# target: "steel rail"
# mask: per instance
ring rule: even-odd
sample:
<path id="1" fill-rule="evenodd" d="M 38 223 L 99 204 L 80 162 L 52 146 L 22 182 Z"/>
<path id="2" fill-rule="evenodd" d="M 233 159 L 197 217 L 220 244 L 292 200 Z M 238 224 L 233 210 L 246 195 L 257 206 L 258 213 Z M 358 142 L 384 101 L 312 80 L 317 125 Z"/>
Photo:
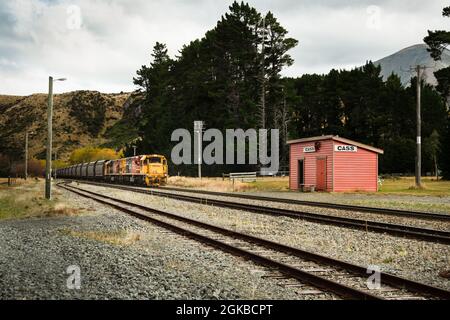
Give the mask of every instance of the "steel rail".
<path id="1" fill-rule="evenodd" d="M 82 183 L 91 184 L 152 195 L 207 205 L 223 207 L 232 209 L 243 210 L 267 215 L 282 216 L 319 223 L 373 232 L 382 233 L 416 239 L 445 244 L 450 244 L 450 232 L 425 228 L 396 224 L 372 221 L 359 219 L 340 217 L 323 214 L 277 208 L 213 199 L 156 191 L 152 189 L 144 189 L 126 186 L 113 185 L 104 183 L 82 181 Z"/>
<path id="2" fill-rule="evenodd" d="M 228 236 L 246 241 L 297 257 L 336 268 L 340 268 L 357 275 L 363 277 L 367 276 L 367 269 L 360 266 L 314 253 L 253 236 L 220 227 L 196 220 L 137 204 L 71 186 L 63 185 L 59 185 L 67 190 L 117 208 L 122 211 L 127 210 L 127 212 L 139 217 L 143 215 L 101 199 L 95 197 L 99 197 L 137 208 L 142 210 L 173 219 Z M 220 245 L 226 251 L 243 256 L 262 264 L 277 268 L 299 280 L 308 282 L 318 287 L 327 289 L 329 285 L 333 286 L 333 292 L 346 296 L 349 294 L 347 286 L 335 288 L 336 284 L 343 286 L 340 284 L 326 279 L 309 273 L 296 268 L 292 268 L 298 271 L 291 271 L 292 267 L 282 264 L 281 268 L 273 263 L 279 264 L 279 262 L 263 257 L 242 249 L 233 247 L 225 243 L 225 247 Z M 450 292 L 440 288 L 428 285 L 407 279 L 386 273 L 381 273 L 380 275 L 384 282 L 392 286 L 417 293 L 445 299 L 450 299 Z M 353 289 L 358 291 L 354 293 L 365 299 L 378 299 L 381 297 L 369 294 L 361 290 Z M 152 222 L 158 223 L 162 222 L 149 217 L 144 215 L 145 219 L 152 219 Z M 218 240 L 212 239 L 215 243 L 209 242 L 210 244 L 215 246 Z M 201 240 L 196 233 L 194 238 Z M 83 192 L 94 195 L 94 197 L 82 193 Z M 186 235 L 183 230 L 177 230 Z M 206 238 L 201 234 L 201 238 Z"/>
<path id="3" fill-rule="evenodd" d="M 85 191 L 76 191 L 77 188 L 58 185 L 58 186 L 75 193 L 81 196 L 86 197 L 124 212 L 136 217 L 153 223 L 161 227 L 165 228 L 182 235 L 220 249 L 231 254 L 250 260 L 258 264 L 266 267 L 273 268 L 282 273 L 299 281 L 308 283 L 316 287 L 336 294 L 351 299 L 376 300 L 380 300 L 381 298 L 368 293 L 310 273 L 252 252 L 231 245 L 222 241 L 208 237 L 203 235 L 167 222 L 162 221 L 135 211 L 101 199 L 96 196 L 89 196 L 83 192 L 94 194 L 93 192 Z M 161 211 L 146 208 L 153 213 L 161 214 Z M 114 202 L 118 199 L 112 199 Z M 126 204 L 131 206 L 133 204 Z"/>
<path id="4" fill-rule="evenodd" d="M 325 202 L 321 202 L 293 199 L 279 198 L 264 196 L 250 195 L 239 193 L 220 192 L 204 190 L 182 188 L 170 187 L 160 187 L 157 189 L 164 190 L 182 192 L 227 197 L 238 198 L 261 201 L 266 201 L 291 204 L 310 206 L 341 210 L 354 211 L 369 213 L 381 214 L 423 219 L 432 220 L 450 221 L 450 214 L 403 210 L 388 208 L 372 207 Z"/>

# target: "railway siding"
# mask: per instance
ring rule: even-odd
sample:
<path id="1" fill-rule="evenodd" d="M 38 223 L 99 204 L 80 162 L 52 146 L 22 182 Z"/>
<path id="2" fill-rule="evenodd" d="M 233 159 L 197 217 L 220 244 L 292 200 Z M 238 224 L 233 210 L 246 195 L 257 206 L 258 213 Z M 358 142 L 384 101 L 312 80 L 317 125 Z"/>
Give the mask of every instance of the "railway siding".
<path id="1" fill-rule="evenodd" d="M 252 213 L 243 211 L 184 202 L 166 198 L 147 195 L 133 192 L 86 184 L 81 187 L 85 189 L 103 193 L 110 196 L 175 213 L 181 213 L 185 216 L 271 240 L 361 265 L 378 265 L 385 271 L 415 280 L 443 287 L 449 289 L 447 280 L 439 277 L 439 273 L 447 268 L 449 264 L 449 254 L 447 245 L 405 239 L 391 236 L 312 223 L 285 217 L 274 217 L 263 215 L 256 215 Z"/>
<path id="2" fill-rule="evenodd" d="M 79 215 L 0 221 L 0 272 L 1 276 L 0 299 L 217 299 L 318 299 L 318 295 L 298 296 L 293 288 L 281 286 L 276 279 L 262 279 L 263 271 L 253 264 L 228 255 L 213 249 L 208 250 L 204 245 L 169 232 L 87 199 L 78 196 L 58 188 L 58 192 L 75 208 L 88 212 Z M 81 290 L 71 290 L 66 287 L 67 276 L 66 268 L 71 265 L 79 265 L 81 272 Z M 126 236 L 131 234 L 140 236 L 129 241 Z M 330 295 L 319 297 L 330 299 L 337 298 Z"/>

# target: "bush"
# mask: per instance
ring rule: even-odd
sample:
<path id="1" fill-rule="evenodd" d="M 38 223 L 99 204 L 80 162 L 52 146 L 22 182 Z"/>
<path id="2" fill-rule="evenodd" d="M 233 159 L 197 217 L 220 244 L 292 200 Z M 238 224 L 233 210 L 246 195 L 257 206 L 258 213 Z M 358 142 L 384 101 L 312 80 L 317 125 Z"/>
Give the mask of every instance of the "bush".
<path id="1" fill-rule="evenodd" d="M 116 152 L 115 150 L 107 148 L 86 147 L 77 149 L 71 153 L 69 162 L 72 164 L 76 164 L 80 163 L 89 162 L 100 160 L 108 160 L 121 158 L 123 156 L 121 152 Z"/>

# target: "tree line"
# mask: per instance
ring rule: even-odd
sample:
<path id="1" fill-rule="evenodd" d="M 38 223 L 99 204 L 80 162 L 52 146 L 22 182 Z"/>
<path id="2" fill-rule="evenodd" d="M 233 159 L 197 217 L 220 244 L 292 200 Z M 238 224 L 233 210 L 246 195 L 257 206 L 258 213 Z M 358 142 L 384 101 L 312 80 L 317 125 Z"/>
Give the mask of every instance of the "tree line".
<path id="1" fill-rule="evenodd" d="M 302 137 L 332 134 L 341 136 L 384 149 L 385 154 L 380 157 L 380 173 L 413 173 L 415 168 L 416 142 L 416 78 L 412 79 L 411 86 L 403 87 L 400 79 L 397 75 L 393 74 L 383 81 L 380 67 L 368 62 L 363 67 L 350 70 L 331 70 L 327 75 L 307 75 L 294 79 L 286 79 L 287 87 L 287 98 L 291 107 L 289 133 L 291 137 Z M 439 93 L 431 86 L 422 81 L 422 125 L 423 147 L 423 172 L 435 173 L 439 152 L 439 143 L 446 127 L 447 109 Z"/>
<path id="2" fill-rule="evenodd" d="M 394 74 L 384 81 L 380 73 L 380 68 L 369 61 L 364 66 L 350 70 L 332 70 L 326 75 L 306 74 L 297 78 L 283 78 L 280 71 L 294 62 L 288 51 L 297 45 L 298 41 L 287 36 L 288 32 L 271 12 L 264 15 L 245 3 L 234 2 L 213 29 L 208 31 L 203 38 L 195 40 L 183 47 L 175 58 L 169 57 L 166 45 L 159 42 L 154 46 L 150 64 L 142 66 L 133 80 L 143 95 L 140 105 L 142 111 L 138 127 L 139 134 L 143 139 L 137 143 L 138 152 L 162 153 L 169 156 L 175 143 L 170 141 L 171 133 L 178 128 L 192 129 L 194 120 L 204 120 L 207 127 L 223 130 L 230 128 L 272 128 L 280 130 L 281 163 L 286 166 L 289 162 L 286 140 L 325 134 L 338 135 L 385 149 L 385 155 L 380 157 L 380 171 L 386 173 L 414 173 L 416 132 L 415 93 L 417 79 L 413 78 L 409 87 L 403 87 L 398 76 Z M 438 166 L 446 175 L 445 152 L 450 146 L 448 139 L 448 108 L 445 102 L 448 92 L 448 74 L 437 73 L 439 84 L 438 89 L 422 82 L 423 152 L 423 172 L 435 172 Z M 223 167 L 218 165 L 204 168 L 205 174 L 216 175 L 226 171 L 250 169 L 245 167 Z M 196 166 L 171 166 L 171 173 L 195 174 Z M 129 145 L 125 152 L 126 156 L 132 154 L 133 150 Z"/>
<path id="3" fill-rule="evenodd" d="M 113 149 L 88 146 L 86 147 L 78 148 L 71 152 L 70 156 L 68 161 L 57 159 L 58 160 L 52 159 L 52 169 L 58 169 L 81 163 L 91 162 L 99 160 L 106 160 L 117 159 L 123 157 L 122 151 L 116 151 Z M 24 177 L 25 171 L 25 165 L 24 161 L 12 161 L 10 157 L 0 154 L 0 176 Z M 45 175 L 46 160 L 31 158 L 28 162 L 27 172 L 29 177 L 44 177 Z"/>

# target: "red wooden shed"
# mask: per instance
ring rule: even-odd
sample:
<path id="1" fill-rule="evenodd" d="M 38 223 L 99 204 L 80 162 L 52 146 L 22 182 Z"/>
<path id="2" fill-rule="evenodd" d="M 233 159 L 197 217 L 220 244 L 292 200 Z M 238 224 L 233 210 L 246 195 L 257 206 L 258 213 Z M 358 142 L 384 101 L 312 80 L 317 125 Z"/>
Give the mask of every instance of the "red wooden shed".
<path id="1" fill-rule="evenodd" d="M 287 142 L 290 147 L 290 175 L 289 184 L 291 190 L 300 190 L 313 187 L 318 191 L 342 192 L 345 191 L 372 191 L 374 192 L 378 190 L 378 155 L 383 154 L 383 150 L 351 140 L 331 135 L 292 140 Z"/>

